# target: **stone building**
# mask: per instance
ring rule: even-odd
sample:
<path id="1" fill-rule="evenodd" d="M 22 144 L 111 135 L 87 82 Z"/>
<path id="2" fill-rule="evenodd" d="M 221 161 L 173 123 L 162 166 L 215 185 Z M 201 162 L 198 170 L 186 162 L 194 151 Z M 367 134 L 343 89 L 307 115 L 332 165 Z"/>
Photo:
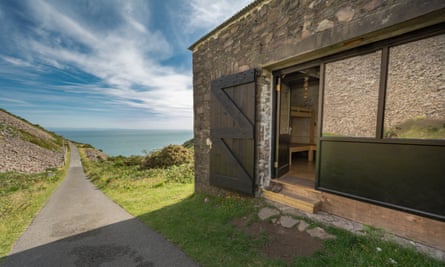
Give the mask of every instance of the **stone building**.
<path id="1" fill-rule="evenodd" d="M 311 212 L 323 211 L 363 223 L 383 228 L 393 233 L 445 251 L 445 129 L 445 2 L 440 0 L 405 0 L 399 1 L 367 0 L 348 1 L 296 0 L 256 0 L 189 47 L 193 55 L 194 113 L 196 192 L 224 193 L 235 191 L 258 197 L 264 197 Z"/>

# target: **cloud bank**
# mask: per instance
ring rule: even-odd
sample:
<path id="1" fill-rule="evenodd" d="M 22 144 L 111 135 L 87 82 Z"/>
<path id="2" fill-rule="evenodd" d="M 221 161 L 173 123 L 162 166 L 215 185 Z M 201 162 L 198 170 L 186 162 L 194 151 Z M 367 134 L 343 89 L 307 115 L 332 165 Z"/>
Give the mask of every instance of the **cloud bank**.
<path id="1" fill-rule="evenodd" d="M 204 34 L 246 5 L 250 1 L 219 1 L 195 0 L 184 3 L 180 1 L 165 1 L 165 11 L 180 6 L 184 12 L 180 12 L 181 16 L 175 16 L 170 12 L 160 15 L 155 13 L 160 8 L 153 5 L 153 1 L 100 0 L 88 1 L 58 1 L 30 0 L 17 3 L 0 2 L 0 33 L 2 37 L 0 43 L 5 49 L 0 54 L 0 74 L 8 77 L 0 81 L 1 88 L 0 103 L 13 103 L 19 106 L 31 106 L 47 115 L 63 106 L 78 111 L 77 116 L 85 116 L 83 125 L 89 126 L 94 123 L 86 123 L 87 120 L 101 120 L 103 124 L 95 123 L 110 128 L 112 123 L 117 123 L 116 127 L 145 128 L 192 128 L 192 81 L 190 65 L 191 55 L 183 56 L 188 52 L 181 41 L 190 41 L 200 35 Z M 7 89 L 16 91 L 15 95 L 5 95 Z M 63 114 L 58 114 L 59 119 L 52 120 L 60 123 Z"/>

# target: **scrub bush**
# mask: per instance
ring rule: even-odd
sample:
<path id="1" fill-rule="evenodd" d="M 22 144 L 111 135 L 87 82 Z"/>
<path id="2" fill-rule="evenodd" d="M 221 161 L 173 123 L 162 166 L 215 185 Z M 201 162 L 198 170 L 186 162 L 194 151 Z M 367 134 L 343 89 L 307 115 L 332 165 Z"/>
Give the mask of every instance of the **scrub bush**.
<path id="1" fill-rule="evenodd" d="M 193 151 L 184 147 L 180 145 L 170 145 L 166 147 L 159 151 L 155 151 L 146 156 L 141 165 L 141 169 L 158 168 L 166 168 L 172 166 L 178 166 L 182 164 L 191 163 L 193 162 Z"/>

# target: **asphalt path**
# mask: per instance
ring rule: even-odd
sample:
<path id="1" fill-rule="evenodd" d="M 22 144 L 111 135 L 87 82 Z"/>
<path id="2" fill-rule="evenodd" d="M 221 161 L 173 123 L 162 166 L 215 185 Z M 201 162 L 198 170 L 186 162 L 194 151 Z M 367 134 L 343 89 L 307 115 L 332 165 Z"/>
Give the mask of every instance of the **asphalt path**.
<path id="1" fill-rule="evenodd" d="M 2 262 L 1 266 L 161 266 L 198 266 L 190 259 L 183 252 L 121 208 L 107 197 L 91 183 L 87 179 L 84 173 L 77 148 L 71 144 L 71 161 L 68 174 L 30 225 L 15 244 L 9 256 Z"/>

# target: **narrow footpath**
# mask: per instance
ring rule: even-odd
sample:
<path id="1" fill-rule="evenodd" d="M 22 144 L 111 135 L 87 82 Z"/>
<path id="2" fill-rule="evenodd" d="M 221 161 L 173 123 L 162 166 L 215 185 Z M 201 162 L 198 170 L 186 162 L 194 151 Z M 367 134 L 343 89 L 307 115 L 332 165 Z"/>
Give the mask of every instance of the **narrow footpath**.
<path id="1" fill-rule="evenodd" d="M 121 208 L 107 197 L 90 182 L 86 178 L 81 164 L 78 149 L 70 143 L 71 151 L 71 161 L 68 174 L 33 221 L 14 246 L 9 256 L 2 262 L 1 266 L 123 266 L 198 266 L 176 247 Z"/>

